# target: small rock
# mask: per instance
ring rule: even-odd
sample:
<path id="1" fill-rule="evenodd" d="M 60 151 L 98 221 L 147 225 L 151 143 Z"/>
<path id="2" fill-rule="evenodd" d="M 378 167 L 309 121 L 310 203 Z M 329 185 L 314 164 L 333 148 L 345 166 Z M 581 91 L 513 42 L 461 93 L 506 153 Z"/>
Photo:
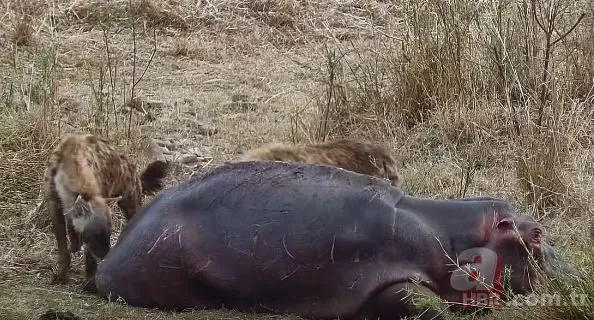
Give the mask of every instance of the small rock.
<path id="1" fill-rule="evenodd" d="M 155 136 L 151 142 L 151 146 L 153 153 L 157 159 L 166 161 L 175 162 L 183 165 L 190 166 L 198 162 L 204 162 L 212 160 L 212 157 L 205 155 L 202 149 L 196 146 L 192 147 L 183 147 L 195 143 L 195 141 L 190 140 L 176 141 L 176 140 L 161 136 Z"/>
<path id="2" fill-rule="evenodd" d="M 154 156 L 155 160 L 167 162 L 171 162 L 170 159 L 163 154 L 155 154 Z"/>
<path id="3" fill-rule="evenodd" d="M 238 112 L 242 112 L 255 111 L 257 108 L 257 104 L 255 103 L 244 101 L 236 101 L 229 103 L 225 104 L 225 108 L 226 107 Z"/>
<path id="4" fill-rule="evenodd" d="M 152 147 L 153 151 L 158 154 L 162 154 L 171 153 L 171 151 L 165 147 L 159 146 L 160 145 L 156 145 Z"/>
<path id="5" fill-rule="evenodd" d="M 190 98 L 184 98 L 183 101 L 183 103 L 190 105 L 194 105 L 195 102 L 194 99 Z"/>
<path id="6" fill-rule="evenodd" d="M 166 148 L 172 150 L 175 146 L 174 142 L 171 140 L 167 140 L 157 139 L 153 138 L 153 142 L 158 146 Z"/>
<path id="7" fill-rule="evenodd" d="M 190 154 L 194 154 L 200 156 L 202 155 L 202 151 L 197 147 L 195 147 L 191 148 L 187 149 L 187 150 Z"/>
<path id="8" fill-rule="evenodd" d="M 211 161 L 213 159 L 212 156 L 201 156 L 199 157 L 200 161 L 204 162 Z"/>
<path id="9" fill-rule="evenodd" d="M 193 163 L 198 161 L 198 156 L 194 154 L 183 154 L 185 155 L 181 155 L 178 159 L 178 162 L 185 164 Z"/>
<path id="10" fill-rule="evenodd" d="M 234 102 L 235 102 L 244 101 L 242 102 L 248 101 L 249 97 L 247 94 L 233 94 L 231 97 L 231 101 Z"/>
<path id="11" fill-rule="evenodd" d="M 198 133 L 202 135 L 210 136 L 214 135 L 218 133 L 218 129 L 217 128 L 204 125 L 200 125 L 197 129 L 198 129 Z"/>
<path id="12" fill-rule="evenodd" d="M 157 157 L 157 159 L 165 160 L 167 162 L 175 162 L 175 156 L 170 154 L 163 154 L 159 156 L 161 157 Z"/>
<path id="13" fill-rule="evenodd" d="M 183 120 L 186 126 L 196 130 L 198 134 L 208 136 L 213 135 L 218 133 L 218 129 L 209 125 L 197 120 L 189 118 L 184 118 Z"/>

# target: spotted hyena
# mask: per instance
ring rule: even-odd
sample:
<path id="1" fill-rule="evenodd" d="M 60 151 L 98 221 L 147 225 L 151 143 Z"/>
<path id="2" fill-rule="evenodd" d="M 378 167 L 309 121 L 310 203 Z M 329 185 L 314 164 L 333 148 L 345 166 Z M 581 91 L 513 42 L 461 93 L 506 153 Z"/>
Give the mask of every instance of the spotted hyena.
<path id="1" fill-rule="evenodd" d="M 51 216 L 58 250 L 58 271 L 51 283 L 67 283 L 71 260 L 71 253 L 77 253 L 83 243 L 85 247 L 85 263 L 88 280 L 85 290 L 94 290 L 94 283 L 92 279 L 97 267 L 97 261 L 102 259 L 110 249 L 111 215 L 109 204 L 117 203 L 127 220 L 131 219 L 142 204 L 142 194 L 152 195 L 161 190 L 163 186 L 163 180 L 167 174 L 168 164 L 162 161 L 151 162 L 139 175 L 134 161 L 119 152 L 106 140 L 90 134 L 72 134 L 63 138 L 50 155 L 45 172 L 45 190 L 49 212 Z M 70 249 L 68 249 L 67 234 L 70 242 Z"/>
<path id="2" fill-rule="evenodd" d="M 403 177 L 399 174 L 397 163 L 395 159 L 385 147 L 380 144 L 352 138 L 341 138 L 320 143 L 293 145 L 282 143 L 271 143 L 255 149 L 250 150 L 244 153 L 239 157 L 238 161 L 249 161 L 253 160 L 276 161 L 330 165 L 342 168 L 347 170 L 382 178 L 389 180 L 393 186 L 400 188 L 403 182 Z"/>

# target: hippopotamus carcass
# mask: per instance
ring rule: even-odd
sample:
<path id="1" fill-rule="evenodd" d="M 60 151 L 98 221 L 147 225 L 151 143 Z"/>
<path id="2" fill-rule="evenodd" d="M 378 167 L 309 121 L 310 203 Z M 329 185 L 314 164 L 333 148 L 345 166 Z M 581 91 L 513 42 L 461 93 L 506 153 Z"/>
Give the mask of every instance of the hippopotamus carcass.
<path id="1" fill-rule="evenodd" d="M 488 249 L 497 254 L 492 267 L 483 274 L 511 267 L 511 290 L 522 295 L 531 292 L 536 279 L 534 271 L 527 262 L 529 256 L 547 270 L 553 270 L 554 250 L 543 240 L 543 227 L 529 216 L 518 214 L 508 202 L 491 198 L 438 200 L 411 196 L 380 179 L 330 166 L 261 161 L 229 163 L 160 193 L 128 223 L 114 247 L 99 265 L 95 279 L 98 292 L 103 297 L 120 298 L 132 306 L 173 310 L 192 308 L 228 308 L 242 311 L 292 314 L 311 319 L 378 319 L 396 319 L 418 313 L 406 289 L 436 296 L 450 302 L 460 302 L 472 291 L 463 276 L 456 279 L 456 260 L 460 264 L 492 259 L 475 254 Z M 430 310 L 423 315 L 439 320 L 440 310 Z"/>

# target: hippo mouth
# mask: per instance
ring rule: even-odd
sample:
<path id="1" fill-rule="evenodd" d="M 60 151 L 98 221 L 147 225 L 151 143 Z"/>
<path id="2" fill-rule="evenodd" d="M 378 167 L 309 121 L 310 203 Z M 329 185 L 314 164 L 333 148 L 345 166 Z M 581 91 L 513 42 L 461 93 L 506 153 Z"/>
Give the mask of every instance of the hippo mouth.
<path id="1" fill-rule="evenodd" d="M 542 266 L 543 270 L 548 277 L 565 279 L 570 278 L 576 279 L 580 277 L 580 273 L 557 255 L 553 247 L 546 243 L 542 243 L 542 252 L 543 254 L 540 262 Z"/>

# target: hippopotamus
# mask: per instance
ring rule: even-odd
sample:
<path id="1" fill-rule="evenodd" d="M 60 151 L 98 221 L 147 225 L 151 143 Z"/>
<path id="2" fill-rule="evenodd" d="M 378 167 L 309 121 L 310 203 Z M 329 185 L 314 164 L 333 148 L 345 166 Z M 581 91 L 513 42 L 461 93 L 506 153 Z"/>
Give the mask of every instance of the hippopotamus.
<path id="1" fill-rule="evenodd" d="M 469 278 L 459 274 L 465 264 L 497 281 L 500 269 L 511 267 L 510 287 L 515 294 L 529 294 L 534 288 L 538 267 L 553 266 L 555 250 L 545 242 L 543 226 L 531 217 L 520 213 L 507 201 L 489 197 L 441 200 L 411 196 L 381 179 L 331 166 L 266 161 L 228 163 L 160 193 L 130 220 L 113 248 L 99 265 L 95 278 L 98 295 L 113 299 L 120 298 L 131 306 L 172 310 L 223 307 L 240 311 L 291 314 L 310 319 L 391 319 L 423 313 L 426 318 L 439 319 L 441 310 L 419 310 L 410 294 L 416 292 L 450 302 L 459 302 L 479 291 Z"/>

